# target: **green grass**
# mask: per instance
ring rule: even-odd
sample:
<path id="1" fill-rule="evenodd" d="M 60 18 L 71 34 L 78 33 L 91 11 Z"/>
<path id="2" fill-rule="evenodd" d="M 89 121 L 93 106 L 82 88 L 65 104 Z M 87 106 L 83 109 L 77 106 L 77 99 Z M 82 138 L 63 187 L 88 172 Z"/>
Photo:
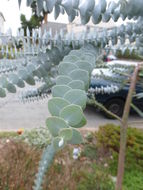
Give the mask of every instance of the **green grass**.
<path id="1" fill-rule="evenodd" d="M 84 169 L 81 173 L 79 170 L 78 174 L 80 177 L 80 181 L 78 182 L 77 189 L 75 190 L 101 190 L 99 189 L 104 190 L 114 190 L 115 186 L 115 185 L 109 176 L 107 172 L 103 166 L 100 166 L 95 163 L 91 164 L 91 166 L 92 170 L 89 172 L 85 170 Z M 79 177 L 76 177 L 76 181 L 78 178 Z"/>
<path id="2" fill-rule="evenodd" d="M 128 163 L 128 157 L 126 160 L 125 167 L 125 171 L 123 183 L 123 190 L 143 190 L 143 176 L 142 167 L 143 169 L 142 165 L 136 163 L 134 159 Z M 116 176 L 117 174 L 118 155 L 114 153 L 113 154 L 113 160 L 110 160 L 109 163 L 108 174 L 109 172 L 112 176 Z"/>
<path id="3" fill-rule="evenodd" d="M 123 190 L 143 190 L 143 131 L 139 129 L 129 128 L 128 127 L 127 138 L 127 148 L 126 152 L 125 171 L 123 185 Z M 112 125 L 108 125 L 101 127 L 97 133 L 96 132 L 97 144 L 97 149 L 103 151 L 103 154 L 109 153 L 109 156 L 103 158 L 108 162 L 109 166 L 107 170 L 109 171 L 107 172 L 113 176 L 116 176 L 117 174 L 118 157 L 119 147 L 120 131 L 120 127 L 118 126 L 119 127 Z M 110 158 L 112 154 L 113 159 L 110 159 Z"/>
<path id="4" fill-rule="evenodd" d="M 13 132 L 9 131 L 11 132 L 0 132 L 0 139 L 9 138 L 13 138 L 17 136 L 18 136 L 17 132 Z"/>

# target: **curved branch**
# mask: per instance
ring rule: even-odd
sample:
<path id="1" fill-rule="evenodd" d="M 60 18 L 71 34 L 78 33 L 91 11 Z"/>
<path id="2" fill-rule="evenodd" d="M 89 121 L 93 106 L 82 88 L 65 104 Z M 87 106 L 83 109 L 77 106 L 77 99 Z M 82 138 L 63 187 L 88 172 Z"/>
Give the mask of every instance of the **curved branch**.
<path id="1" fill-rule="evenodd" d="M 103 111 L 110 115 L 112 117 L 116 119 L 122 123 L 122 122 L 121 118 L 116 115 L 110 111 L 105 108 L 102 104 L 98 102 L 94 99 L 90 100 L 92 99 L 88 99 L 87 104 L 92 105 L 99 108 Z"/>

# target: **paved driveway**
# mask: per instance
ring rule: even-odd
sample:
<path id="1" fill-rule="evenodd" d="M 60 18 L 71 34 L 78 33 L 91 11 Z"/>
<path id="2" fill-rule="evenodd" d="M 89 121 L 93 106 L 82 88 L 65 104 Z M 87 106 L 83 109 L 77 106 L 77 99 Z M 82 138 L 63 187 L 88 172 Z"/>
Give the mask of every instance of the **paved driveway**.
<path id="1" fill-rule="evenodd" d="M 46 118 L 50 115 L 48 111 L 47 105 L 48 99 L 32 102 L 24 104 L 18 101 L 17 96 L 18 95 L 14 95 L 8 94 L 7 98 L 1 99 L 0 100 L 0 130 L 16 130 L 20 128 L 26 129 L 30 129 L 41 126 L 45 126 L 45 122 Z M 111 123 L 120 124 L 117 122 L 119 121 L 106 119 L 102 114 L 97 112 L 94 107 L 87 107 L 85 111 L 85 113 L 87 120 L 87 125 L 84 127 L 96 128 L 107 123 Z M 143 119 L 135 115 L 131 115 L 129 120 L 132 125 L 133 126 L 138 127 L 142 127 L 143 129 Z M 139 123 L 137 125 L 136 121 L 137 122 Z"/>

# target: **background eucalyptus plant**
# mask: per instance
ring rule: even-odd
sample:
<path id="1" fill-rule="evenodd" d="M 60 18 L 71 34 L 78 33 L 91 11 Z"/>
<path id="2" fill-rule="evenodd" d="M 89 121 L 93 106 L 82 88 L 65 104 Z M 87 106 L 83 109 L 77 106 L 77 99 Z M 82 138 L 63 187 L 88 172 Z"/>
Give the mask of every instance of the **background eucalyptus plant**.
<path id="1" fill-rule="evenodd" d="M 45 148 L 40 162 L 33 189 L 38 190 L 42 189 L 42 182 L 46 171 L 50 166 L 57 151 L 61 150 L 66 144 L 78 144 L 83 142 L 82 136 L 78 130 L 86 124 L 86 119 L 83 113 L 87 102 L 87 95 L 91 100 L 92 89 L 89 90 L 90 81 L 92 71 L 96 66 L 96 62 L 98 62 L 103 48 L 107 51 L 111 48 L 114 52 L 121 50 L 123 54 L 127 48 L 131 54 L 134 49 L 139 55 L 143 54 L 143 45 L 142 35 L 143 31 L 142 22 L 143 10 L 142 12 L 143 2 L 140 0 L 127 0 L 129 1 L 120 0 L 116 3 L 113 1 L 107 4 L 106 0 L 100 0 L 97 4 L 96 0 L 36 0 L 37 6 L 37 14 L 40 15 L 43 10 L 50 13 L 54 10 L 55 20 L 61 12 L 63 14 L 65 11 L 68 16 L 69 21 L 72 22 L 76 16 L 80 15 L 82 25 L 83 24 L 87 24 L 91 17 L 93 23 L 96 24 L 102 21 L 107 22 L 112 18 L 116 22 L 120 16 L 124 20 L 126 18 L 135 20 L 136 22 L 121 26 L 108 31 L 104 30 L 99 33 L 95 32 L 83 32 L 80 36 L 73 33 L 69 34 L 65 34 L 61 31 L 54 36 L 50 30 L 42 34 L 41 30 L 33 30 L 31 36 L 28 28 L 27 31 L 27 36 L 24 36 L 23 30 L 18 31 L 17 38 L 12 37 L 12 44 L 10 49 L 7 44 L 2 46 L 1 51 L 3 57 L 8 57 L 9 51 L 14 60 L 12 65 L 10 60 L 1 60 L 2 63 L 0 67 L 0 97 L 5 97 L 7 92 L 16 93 L 17 87 L 24 88 L 26 82 L 30 85 L 35 85 L 36 81 L 40 80 L 42 82 L 42 86 L 33 91 L 29 91 L 22 95 L 22 99 L 27 99 L 32 100 L 36 97 L 40 98 L 47 94 L 51 88 L 52 97 L 48 102 L 48 108 L 51 115 L 46 121 L 46 125 L 52 136 L 51 143 Z M 138 66 L 135 70 L 133 80 L 127 101 L 124 115 L 122 120 L 121 135 L 121 145 L 120 149 L 118 177 L 117 181 L 116 190 L 122 189 L 122 182 L 124 170 L 124 165 L 126 141 L 126 134 L 127 122 L 131 99 L 139 69 Z M 102 90 L 104 93 L 115 90 L 115 87 L 111 87 L 110 89 L 95 89 L 95 92 Z M 119 65 L 110 69 L 114 72 L 119 72 L 118 68 L 122 68 L 124 66 Z M 119 86 L 116 86 L 116 90 L 120 89 L 126 81 L 120 81 Z M 27 5 L 30 6 L 34 0 L 27 0 Z M 21 48 L 17 49 L 16 44 L 21 44 Z M 131 74 L 131 69 L 127 68 L 128 74 Z M 109 76 L 103 76 L 101 72 L 101 76 L 109 79 Z M 126 39 L 129 39 L 129 43 L 126 45 Z M 19 6 L 21 5 L 21 0 L 18 0 Z M 141 93 L 138 97 L 143 97 Z"/>

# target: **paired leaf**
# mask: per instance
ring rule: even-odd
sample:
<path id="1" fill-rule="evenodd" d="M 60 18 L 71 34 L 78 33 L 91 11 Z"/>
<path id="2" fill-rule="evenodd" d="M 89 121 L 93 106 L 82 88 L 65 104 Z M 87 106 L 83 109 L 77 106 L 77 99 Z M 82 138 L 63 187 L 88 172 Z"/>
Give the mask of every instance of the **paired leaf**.
<path id="1" fill-rule="evenodd" d="M 0 77 L 0 86 L 4 88 L 6 88 L 6 87 L 8 83 L 7 78 L 5 76 L 1 76 L 3 77 Z"/>
<path id="2" fill-rule="evenodd" d="M 36 70 L 39 71 L 42 77 L 44 77 L 48 76 L 48 74 L 45 69 L 44 69 L 42 65 Z M 38 72 L 37 73 L 38 75 Z"/>
<path id="3" fill-rule="evenodd" d="M 59 117 L 52 116 L 52 117 L 47 118 L 46 123 L 46 127 L 47 125 L 48 129 L 52 135 L 54 137 L 58 136 L 60 129 L 67 128 L 69 128 L 69 125 L 64 121 L 65 120 Z"/>
<path id="4" fill-rule="evenodd" d="M 79 57 L 83 54 L 83 52 L 79 50 L 72 50 L 69 55 L 73 55 Z"/>
<path id="5" fill-rule="evenodd" d="M 38 13 L 40 16 L 41 11 L 42 13 L 43 7 L 43 1 L 39 0 L 37 0 L 37 7 Z"/>
<path id="6" fill-rule="evenodd" d="M 34 71 L 35 71 L 35 65 L 33 64 L 28 64 L 30 65 L 26 65 L 28 66 L 26 67 L 28 72 L 31 73 Z"/>
<path id="7" fill-rule="evenodd" d="M 143 93 L 139 93 L 134 96 L 137 97 L 139 99 L 143 98 Z"/>
<path id="8" fill-rule="evenodd" d="M 33 77 L 29 75 L 28 75 L 25 81 L 30 85 L 35 85 L 35 81 Z"/>
<path id="9" fill-rule="evenodd" d="M 56 79 L 56 85 L 65 85 L 72 81 L 73 80 L 69 77 L 65 75 L 60 75 L 62 76 L 58 76 Z"/>
<path id="10" fill-rule="evenodd" d="M 77 89 L 73 89 L 69 91 L 63 96 L 65 97 L 62 97 L 71 103 L 71 104 L 75 104 L 81 106 L 82 109 L 85 109 L 86 106 L 87 96 L 85 92 L 85 91 Z"/>
<path id="11" fill-rule="evenodd" d="M 68 62 L 64 62 L 60 63 L 58 70 L 59 74 L 62 75 L 66 75 L 72 71 L 76 69 L 78 69 L 78 68 L 75 64 Z"/>
<path id="12" fill-rule="evenodd" d="M 59 132 L 59 136 L 65 140 L 63 141 L 68 141 L 72 139 L 73 132 L 72 128 L 67 128 L 69 129 L 61 129 Z"/>
<path id="13" fill-rule="evenodd" d="M 79 60 L 80 60 L 80 58 L 74 55 L 67 55 L 69 56 L 65 56 L 63 60 L 64 61 L 65 61 L 69 62 L 74 63 Z"/>
<path id="14" fill-rule="evenodd" d="M 70 72 L 69 76 L 74 80 L 80 80 L 84 82 L 85 88 L 87 91 L 89 87 L 89 73 L 87 71 L 80 69 L 75 69 L 77 70 L 72 70 L 74 71 Z"/>
<path id="15" fill-rule="evenodd" d="M 48 106 L 49 112 L 50 112 L 52 116 L 59 116 L 60 111 L 65 107 L 70 104 L 68 101 L 62 98 L 55 97 L 55 98 L 50 99 L 48 102 Z"/>
<path id="16" fill-rule="evenodd" d="M 38 70 L 34 70 L 33 72 L 33 76 L 37 76 L 39 78 L 43 77 L 42 76 L 41 72 L 37 69 Z"/>
<path id="17" fill-rule="evenodd" d="M 68 86 L 72 88 L 72 89 L 76 89 L 85 90 L 84 82 L 80 80 L 72 80 L 69 84 L 68 82 Z"/>
<path id="18" fill-rule="evenodd" d="M 26 70 L 25 69 L 21 69 L 18 71 L 18 75 L 21 79 L 26 80 L 28 76 L 28 74 Z"/>
<path id="19" fill-rule="evenodd" d="M 61 110 L 60 114 L 60 118 L 61 117 L 67 122 L 69 126 L 76 128 L 78 128 L 83 127 L 86 123 L 86 119 L 80 106 L 76 105 L 69 105 L 67 106 Z"/>
<path id="20" fill-rule="evenodd" d="M 90 75 L 93 69 L 93 67 L 91 63 L 86 61 L 77 61 L 76 63 L 75 61 L 75 66 L 76 64 L 79 68 L 83 70 L 88 71 L 89 75 Z"/>
<path id="21" fill-rule="evenodd" d="M 19 88 L 24 88 L 25 86 L 25 84 L 23 80 L 21 79 L 19 79 L 17 85 Z"/>
<path id="22" fill-rule="evenodd" d="M 0 97 L 2 98 L 6 97 L 6 93 L 4 89 L 2 88 L 0 88 Z"/>
<path id="23" fill-rule="evenodd" d="M 19 77 L 15 74 L 11 73 L 9 76 L 9 81 L 13 83 L 13 84 L 17 84 L 19 80 Z"/>
<path id="24" fill-rule="evenodd" d="M 131 106 L 136 112 L 140 117 L 143 117 L 143 113 L 138 107 L 133 104 L 131 104 Z"/>
<path id="25" fill-rule="evenodd" d="M 63 149 L 66 144 L 66 141 L 63 141 L 65 140 L 60 137 L 57 137 L 53 139 L 53 145 L 56 152 L 62 149 Z M 61 142 L 62 141 L 64 142 Z M 62 143 L 62 144 L 61 145 L 61 143 Z"/>
<path id="26" fill-rule="evenodd" d="M 27 6 L 30 6 L 34 0 L 27 0 Z M 22 1 L 20 0 L 19 0 L 20 2 Z"/>
<path id="27" fill-rule="evenodd" d="M 66 85 L 56 85 L 52 87 L 52 96 L 55 97 L 63 97 L 65 93 L 69 91 L 70 90 L 72 89 L 68 86 Z"/>
<path id="28" fill-rule="evenodd" d="M 16 88 L 12 83 L 8 83 L 6 87 L 9 92 L 12 93 L 16 93 Z"/>
<path id="29" fill-rule="evenodd" d="M 83 138 L 80 132 L 77 130 L 73 128 L 72 131 L 72 139 L 69 141 L 67 142 L 70 144 L 79 144 L 83 143 Z"/>

